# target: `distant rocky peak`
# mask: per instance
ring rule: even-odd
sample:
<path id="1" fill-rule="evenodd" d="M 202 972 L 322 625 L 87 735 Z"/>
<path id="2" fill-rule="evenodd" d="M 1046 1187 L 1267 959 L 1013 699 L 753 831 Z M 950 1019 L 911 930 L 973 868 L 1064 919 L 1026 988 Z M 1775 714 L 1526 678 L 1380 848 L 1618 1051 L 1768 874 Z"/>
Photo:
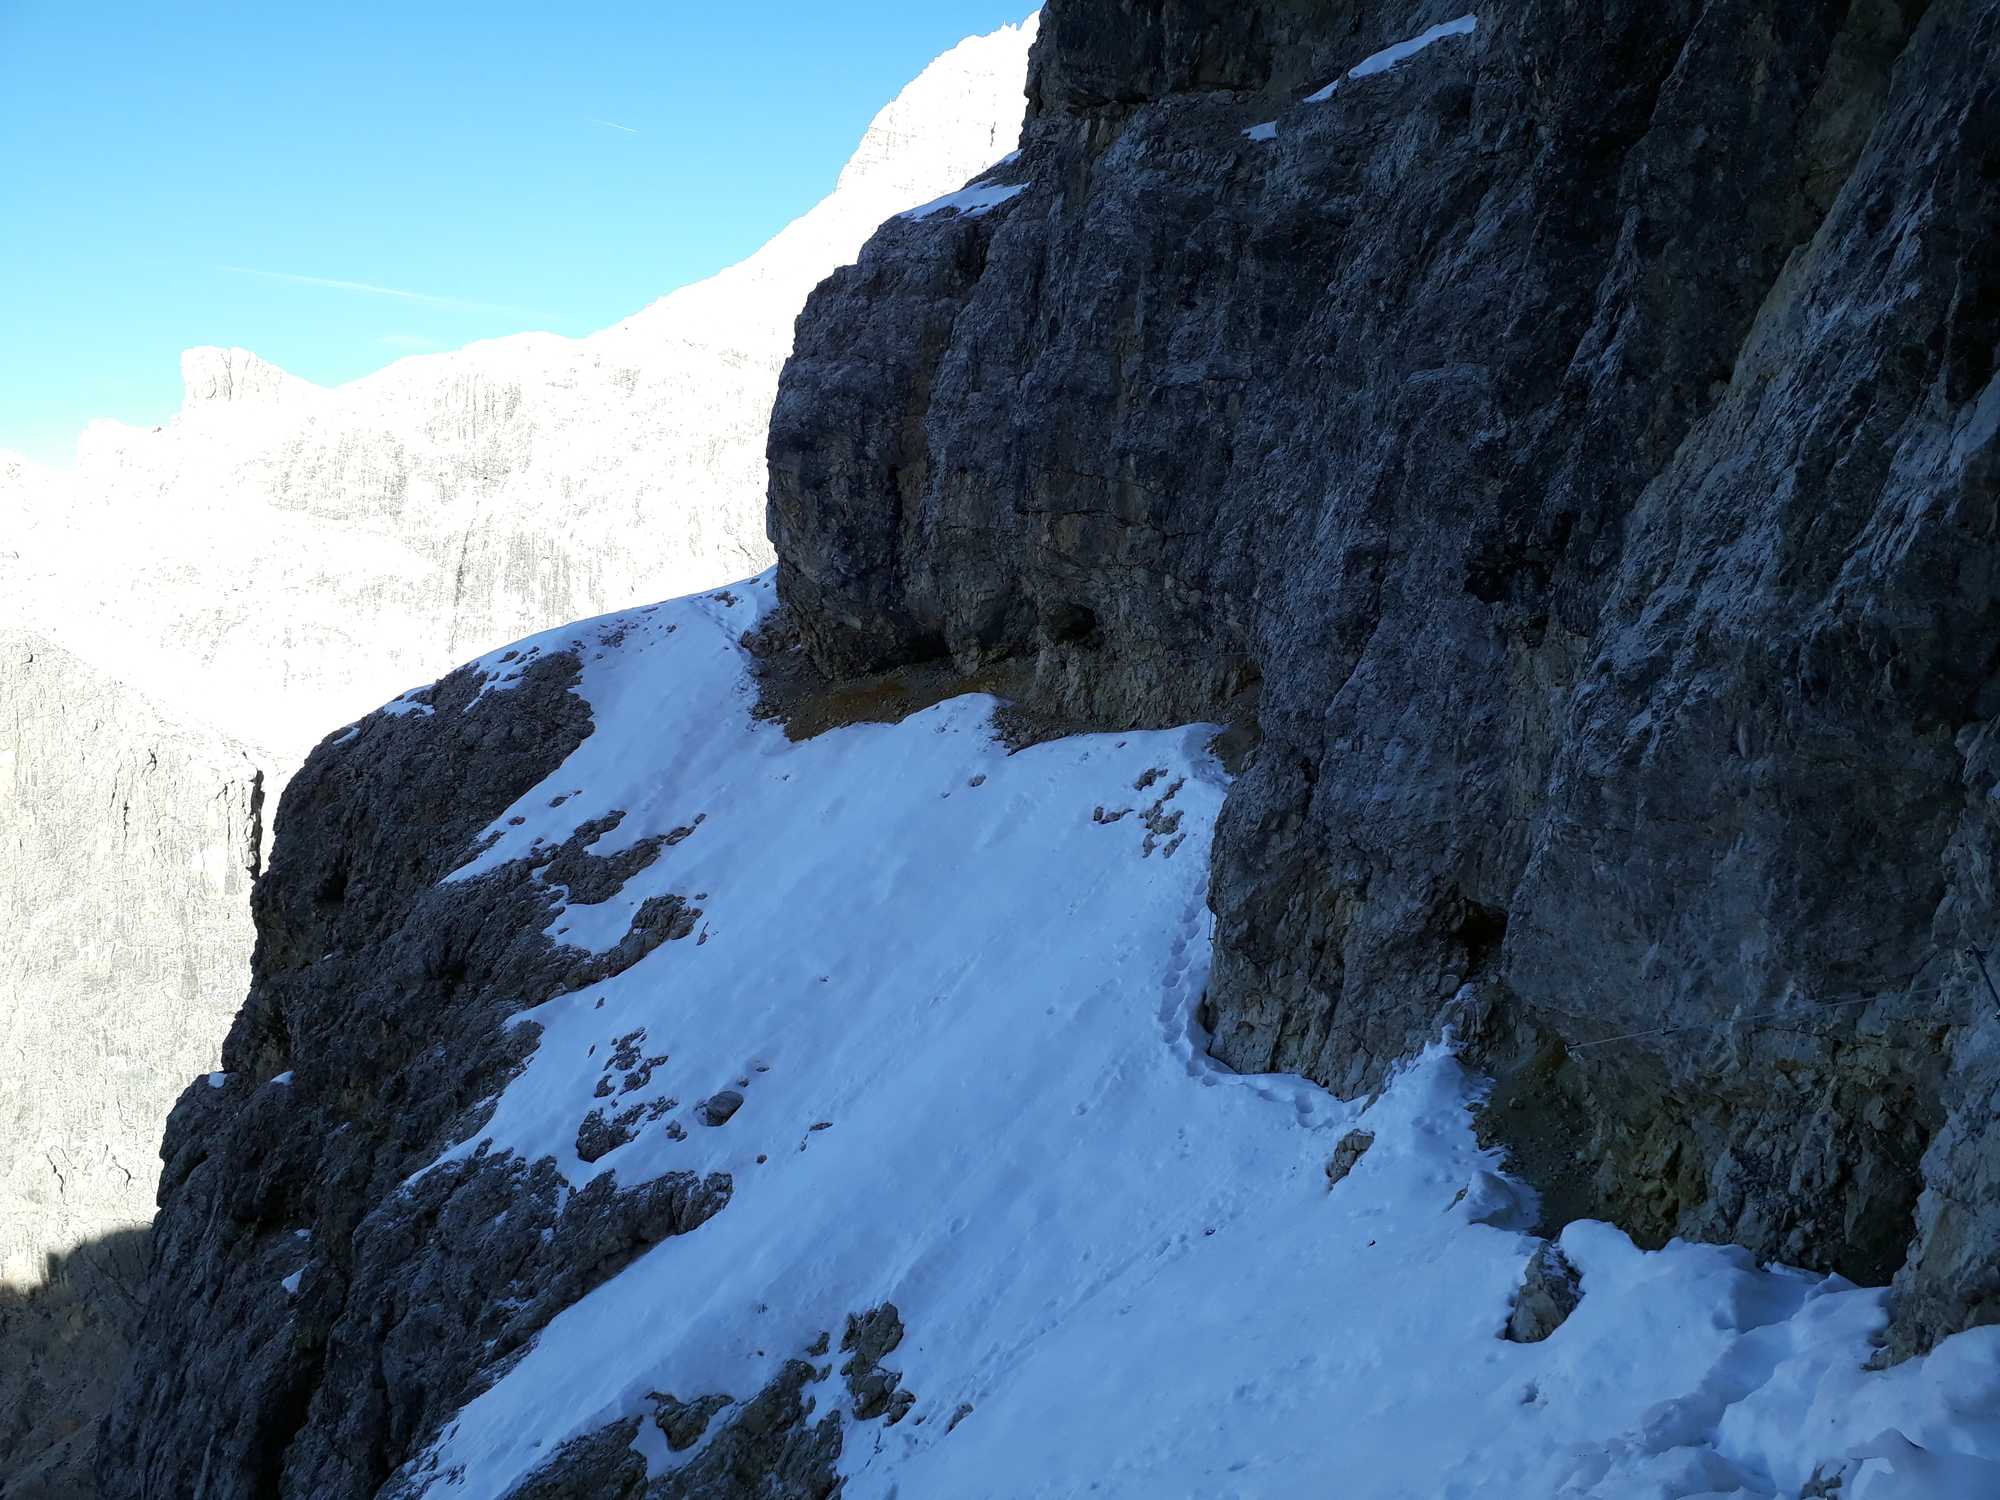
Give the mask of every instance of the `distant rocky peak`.
<path id="1" fill-rule="evenodd" d="M 287 403 L 321 394 L 321 388 L 287 372 L 246 349 L 202 346 L 184 350 L 181 360 L 184 389 L 184 412 L 209 403 Z"/>
<path id="2" fill-rule="evenodd" d="M 1004 26 L 989 34 L 969 37 L 937 58 L 876 115 L 838 179 L 837 191 L 894 197 L 897 207 L 909 206 L 935 196 L 938 179 L 963 180 L 977 174 L 1017 146 L 1020 116 L 1025 112 L 1024 71 L 1026 54 L 1037 34 L 1041 12 L 1035 10 L 1021 24 Z M 962 122 L 992 121 L 983 140 L 979 132 L 940 126 Z"/>

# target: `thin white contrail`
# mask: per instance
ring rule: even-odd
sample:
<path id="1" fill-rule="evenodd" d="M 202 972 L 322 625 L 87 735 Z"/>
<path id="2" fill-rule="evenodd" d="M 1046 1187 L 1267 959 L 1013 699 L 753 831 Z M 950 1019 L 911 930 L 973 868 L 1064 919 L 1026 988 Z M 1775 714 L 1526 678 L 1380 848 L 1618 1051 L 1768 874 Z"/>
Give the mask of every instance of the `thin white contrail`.
<path id="1" fill-rule="evenodd" d="M 595 123 L 615 130 L 635 135 L 641 132 L 635 128 L 608 120 L 597 120 Z"/>
<path id="2" fill-rule="evenodd" d="M 465 311 L 494 312 L 536 318 L 547 316 L 524 308 L 449 297 L 349 280 L 231 265 L 225 265 L 218 268 L 226 273 L 246 275 L 293 284 L 340 290 Z"/>

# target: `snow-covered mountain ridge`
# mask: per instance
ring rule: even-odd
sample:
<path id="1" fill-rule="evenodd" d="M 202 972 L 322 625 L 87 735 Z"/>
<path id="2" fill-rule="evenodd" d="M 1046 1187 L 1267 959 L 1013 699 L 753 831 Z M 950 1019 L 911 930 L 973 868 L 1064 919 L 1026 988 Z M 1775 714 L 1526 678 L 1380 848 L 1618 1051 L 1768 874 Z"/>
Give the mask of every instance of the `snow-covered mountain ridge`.
<path id="1" fill-rule="evenodd" d="M 159 906 L 162 896 L 98 851 L 114 833 L 200 872 L 213 863 L 211 803 L 256 774 L 272 807 L 292 769 L 326 729 L 498 639 L 741 575 L 765 564 L 763 437 L 793 318 L 810 288 L 887 216 L 954 186 L 1010 149 L 1016 136 L 1032 18 L 944 53 L 876 117 L 832 193 L 748 260 L 583 340 L 536 333 L 408 359 L 336 390 L 314 386 L 243 350 L 188 350 L 182 414 L 157 432 L 100 421 L 82 437 L 75 473 L 56 473 L 7 454 L 0 462 L 0 624 L 10 653 L 0 775 L 25 823 L 0 885 L 38 916 L 36 938 L 12 949 L 2 1014 L 17 1045 L 0 1077 L 0 1115 L 25 1143 L 0 1173 L 0 1277 L 32 1283 L 44 1252 L 151 1216 L 153 1135 L 193 1056 L 210 1058 L 244 985 L 251 937 L 240 876 L 190 900 L 186 919 L 134 931 L 130 913 Z M 180 978 L 167 1005 L 69 953 L 109 929 L 151 950 L 136 967 Z M 106 1065 L 123 1075 L 119 1130 L 83 1129 L 69 1104 Z M 139 814 L 122 831 L 93 826 L 128 755 L 140 764 Z M 230 769 L 212 784 L 145 783 L 147 754 L 180 759 L 184 740 L 196 759 Z M 72 781 L 80 704 L 106 704 L 93 723 L 75 820 L 50 783 Z M 144 1086 L 147 1016 L 177 1016 L 171 1066 Z M 116 1020 L 111 1054 L 42 1038 L 59 1010 L 71 1038 Z M 95 1157 L 108 1149 L 124 1168 L 78 1167 L 63 1192 L 43 1156 Z M 247 873 L 262 850 L 230 861 Z"/>
<path id="2" fill-rule="evenodd" d="M 1268 1495 L 1312 1493 L 1333 1474 L 1352 1496 L 1787 1496 L 1841 1478 L 1848 1500 L 1946 1500 L 2000 1484 L 2000 1329 L 1969 1332 L 1895 1371 L 1864 1373 L 1884 1295 L 1712 1246 L 1643 1251 L 1610 1225 L 1574 1222 L 1559 1241 L 1582 1297 L 1543 1341 L 1503 1338 L 1536 1241 L 1534 1198 L 1473 1135 L 1480 1085 L 1440 1046 L 1413 1061 L 1374 1103 L 1344 1103 L 1297 1077 L 1237 1075 L 1213 1061 L 1196 1013 L 1210 964 L 1209 842 L 1226 786 L 1208 726 L 1066 739 L 1009 752 L 981 695 L 798 743 L 754 714 L 753 661 L 741 642 L 776 603 L 770 574 L 722 592 L 581 623 L 500 650 L 328 740 L 294 790 L 327 826 L 385 817 L 386 781 L 421 756 L 465 773 L 551 713 L 553 683 L 589 713 L 538 779 L 518 771 L 422 892 L 369 870 L 399 834 L 391 822 L 334 850 L 295 824 L 279 839 L 260 978 L 218 1074 L 191 1087 L 171 1128 L 170 1264 L 202 1294 L 154 1296 L 148 1349 L 236 1347 L 274 1386 L 207 1359 L 134 1381 L 106 1440 L 112 1480 L 237 1495 L 260 1470 L 288 1494 L 339 1495 Z M 475 1116 L 385 1141 L 376 1109 L 437 1113 L 416 1072 L 350 1041 L 424 1001 L 409 1060 L 440 1038 Z M 677 1208 L 604 1261 L 606 1203 L 664 1196 Z M 270 1431 L 270 1400 L 304 1414 L 278 1456 L 240 1437 Z M 473 933 L 532 909 L 501 963 Z M 1360 1131 L 1369 1143 L 1336 1182 L 1327 1168 Z M 396 981 L 414 959 L 433 977 L 420 997 Z M 323 895 L 328 864 L 348 870 L 338 910 Z M 356 1359 L 383 1372 L 379 1391 L 342 1375 Z M 516 1060 L 496 1075 L 475 1060 L 496 1044 Z"/>

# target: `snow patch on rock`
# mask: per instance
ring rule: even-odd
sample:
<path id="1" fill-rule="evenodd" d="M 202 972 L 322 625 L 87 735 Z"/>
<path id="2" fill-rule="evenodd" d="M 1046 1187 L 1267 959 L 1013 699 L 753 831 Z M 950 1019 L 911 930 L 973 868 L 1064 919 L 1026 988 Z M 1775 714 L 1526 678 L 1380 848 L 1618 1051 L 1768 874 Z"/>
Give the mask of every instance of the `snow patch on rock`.
<path id="1" fill-rule="evenodd" d="M 1335 80 L 1306 98 L 1305 103 L 1323 103 L 1330 99 L 1344 80 L 1357 80 L 1386 72 L 1438 41 L 1450 37 L 1471 35 L 1477 28 L 1477 15 L 1469 14 L 1451 21 L 1435 25 L 1416 36 L 1373 53 Z"/>
<path id="2" fill-rule="evenodd" d="M 901 214 L 902 218 L 920 222 L 946 212 L 966 216 L 977 216 L 1012 199 L 1025 190 L 1026 185 L 979 184 L 941 197 Z"/>
<path id="3" fill-rule="evenodd" d="M 1842 1474 L 1851 1495 L 1945 1500 L 2000 1461 L 2000 1328 L 1959 1335 L 1923 1362 L 1867 1373 L 1884 1294 L 1703 1244 L 1644 1251 L 1608 1224 L 1573 1223 L 1559 1241 L 1583 1295 L 1543 1341 L 1504 1338 L 1534 1239 L 1535 1200 L 1476 1139 L 1468 1114 L 1483 1086 L 1437 1045 L 1364 1108 L 1289 1076 L 1236 1076 L 1212 1061 L 1197 1014 L 1210 963 L 1209 845 L 1226 778 L 1208 753 L 1213 726 L 1064 739 L 1011 754 L 991 735 L 992 698 L 951 699 L 895 725 L 855 725 L 798 744 L 753 717 L 742 634 L 775 604 L 770 575 L 718 594 L 568 627 L 480 661 L 494 675 L 522 654 L 587 646 L 580 685 L 596 726 L 569 759 L 494 821 L 464 881 L 621 811 L 597 852 L 692 828 L 610 900 L 553 914 L 562 941 L 601 950 L 647 900 L 674 894 L 699 907 L 700 940 L 665 945 L 617 977 L 524 1012 L 538 1045 L 479 1133 L 446 1157 L 487 1149 L 551 1159 L 575 1188 L 608 1171 L 626 1188 L 677 1170 L 731 1174 L 730 1204 L 696 1229 L 663 1242 L 564 1312 L 398 1481 L 433 1496 L 506 1493 L 567 1441 L 636 1416 L 654 1476 L 695 1460 L 702 1440 L 660 1441 L 651 1391 L 724 1427 L 733 1410 L 857 1309 L 895 1309 L 894 1403 L 827 1375 L 811 1392 L 842 1417 L 844 1492 L 854 1497 L 1318 1493 L 1331 1473 L 1350 1495 L 1794 1496 L 1817 1475 Z M 610 1070 L 633 1134 L 589 1161 L 574 1146 Z M 1165 792 L 1181 815 L 1184 848 L 1150 854 L 1142 818 L 1115 816 Z M 1371 1139 L 1329 1191 L 1328 1156 L 1358 1131 Z M 727 1093 L 733 1107 L 703 1129 L 704 1101 Z"/>

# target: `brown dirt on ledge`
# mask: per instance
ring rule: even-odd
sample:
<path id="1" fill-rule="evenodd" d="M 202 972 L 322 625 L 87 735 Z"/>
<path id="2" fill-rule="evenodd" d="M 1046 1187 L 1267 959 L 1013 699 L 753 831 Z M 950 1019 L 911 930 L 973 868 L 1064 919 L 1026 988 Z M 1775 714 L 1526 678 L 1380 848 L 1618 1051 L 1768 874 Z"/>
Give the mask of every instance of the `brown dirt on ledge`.
<path id="1" fill-rule="evenodd" d="M 1035 669 L 1032 660 L 1011 657 L 967 673 L 946 657 L 836 681 L 823 677 L 810 663 L 784 610 L 779 610 L 760 631 L 747 632 L 742 643 L 754 659 L 758 698 L 752 717 L 780 723 L 791 741 L 806 741 L 834 728 L 866 723 L 894 724 L 951 697 L 982 692 L 1002 700 L 992 719 L 994 735 L 1012 751 L 1076 734 L 1132 731 L 1149 725 L 1106 721 L 1053 704 L 1034 691 Z"/>

